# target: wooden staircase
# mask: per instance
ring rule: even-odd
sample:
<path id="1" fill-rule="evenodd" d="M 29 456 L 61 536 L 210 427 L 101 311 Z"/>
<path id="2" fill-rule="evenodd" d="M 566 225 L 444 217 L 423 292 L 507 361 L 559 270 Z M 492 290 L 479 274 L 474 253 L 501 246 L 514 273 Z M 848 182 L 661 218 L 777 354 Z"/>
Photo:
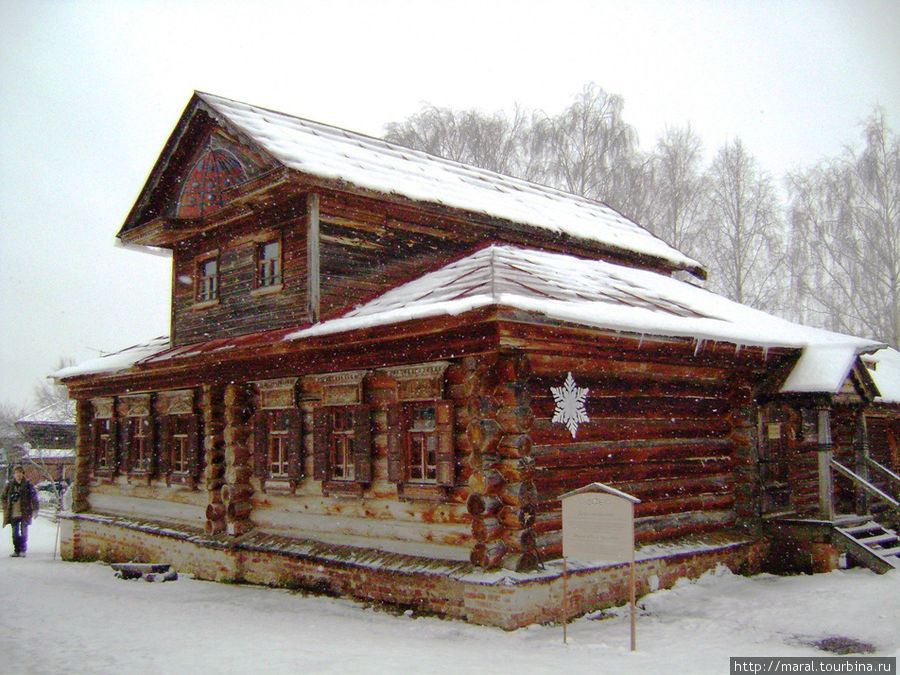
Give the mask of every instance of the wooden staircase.
<path id="1" fill-rule="evenodd" d="M 832 541 L 835 546 L 858 563 L 880 574 L 895 569 L 900 569 L 900 538 L 896 532 L 881 525 L 868 515 L 843 515 L 836 518 L 833 524 L 833 532 Z"/>

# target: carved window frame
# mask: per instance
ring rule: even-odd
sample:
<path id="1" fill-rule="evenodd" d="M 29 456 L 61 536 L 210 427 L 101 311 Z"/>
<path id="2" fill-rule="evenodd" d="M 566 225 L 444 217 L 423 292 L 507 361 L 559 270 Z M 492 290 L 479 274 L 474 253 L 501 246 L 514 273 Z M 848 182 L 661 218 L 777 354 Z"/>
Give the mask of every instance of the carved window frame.
<path id="1" fill-rule="evenodd" d="M 368 371 L 349 371 L 314 377 L 322 387 L 321 404 L 313 410 L 314 479 L 321 481 L 324 494 L 335 496 L 361 496 L 364 490 L 373 480 L 372 408 L 363 402 L 363 383 Z M 342 447 L 346 444 L 352 457 L 353 476 L 336 475 L 333 458 L 335 449 Z M 338 419 L 342 424 L 335 424 Z"/>
<path id="2" fill-rule="evenodd" d="M 116 406 L 118 413 L 121 449 L 121 461 L 122 467 L 129 477 L 148 479 L 155 473 L 157 461 L 156 446 L 155 421 L 151 415 L 152 403 L 151 394 L 137 394 L 119 397 Z"/>
<path id="3" fill-rule="evenodd" d="M 397 402 L 388 408 L 388 480 L 396 484 L 399 498 L 405 500 L 422 500 L 445 501 L 455 484 L 456 474 L 456 456 L 453 429 L 453 402 L 443 398 L 444 374 L 450 363 L 442 361 L 400 367 L 383 369 L 379 371 L 397 382 Z M 418 437 L 434 444 L 434 476 L 417 476 L 415 470 L 416 460 L 422 461 L 414 442 Z M 432 410 L 434 421 L 430 429 L 416 428 L 418 413 L 426 409 Z"/>
<path id="4" fill-rule="evenodd" d="M 156 475 L 165 481 L 167 486 L 182 485 L 190 489 L 196 489 L 198 484 L 204 461 L 203 446 L 203 428 L 201 416 L 195 410 L 196 394 L 193 389 L 160 392 L 156 397 L 155 411 L 158 425 L 158 437 L 156 461 Z M 181 466 L 176 469 L 175 454 L 181 455 Z"/>
<path id="5" fill-rule="evenodd" d="M 302 428 L 302 418 L 296 404 L 296 388 L 297 378 L 282 378 L 255 382 L 256 392 L 256 411 L 253 418 L 253 472 L 259 481 L 261 490 L 266 491 L 270 489 L 295 491 L 304 478 L 304 460 Z M 284 455 L 281 464 L 285 471 L 273 475 L 271 454 L 274 439 L 279 441 Z"/>
<path id="6" fill-rule="evenodd" d="M 118 472 L 118 429 L 115 398 L 98 398 L 91 400 L 94 413 L 91 425 L 91 463 L 93 476 L 100 478 L 110 478 Z"/>

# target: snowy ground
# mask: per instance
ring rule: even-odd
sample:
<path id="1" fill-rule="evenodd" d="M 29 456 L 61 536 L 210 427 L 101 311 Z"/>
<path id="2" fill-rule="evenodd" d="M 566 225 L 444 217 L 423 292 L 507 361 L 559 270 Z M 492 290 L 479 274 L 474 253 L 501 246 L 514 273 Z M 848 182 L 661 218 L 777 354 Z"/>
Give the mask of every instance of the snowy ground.
<path id="1" fill-rule="evenodd" d="M 119 580 L 106 564 L 76 564 L 52 560 L 56 526 L 43 518 L 32 529 L 28 558 L 11 559 L 10 529 L 0 531 L 0 672 L 133 673 L 241 672 L 308 673 L 404 673 L 437 672 L 470 673 L 728 673 L 730 656 L 829 656 L 810 644 L 831 637 L 845 637 L 871 644 L 880 656 L 900 656 L 900 571 L 881 576 L 859 569 L 823 575 L 784 578 L 765 575 L 745 579 L 721 569 L 693 583 L 682 581 L 674 589 L 653 593 L 639 601 L 638 651 L 630 653 L 627 612 L 617 611 L 607 620 L 581 618 L 569 626 L 569 645 L 563 645 L 561 627 L 538 625 L 512 632 L 427 617 L 396 616 L 348 600 L 312 597 L 280 590 L 202 582 L 185 577 L 167 584 Z"/>

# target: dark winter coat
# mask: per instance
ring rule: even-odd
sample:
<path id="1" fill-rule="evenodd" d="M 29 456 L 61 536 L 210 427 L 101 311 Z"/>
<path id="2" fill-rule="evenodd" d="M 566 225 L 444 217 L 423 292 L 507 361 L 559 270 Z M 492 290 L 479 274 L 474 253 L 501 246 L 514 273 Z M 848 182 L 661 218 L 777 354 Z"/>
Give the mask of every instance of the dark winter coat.
<path id="1" fill-rule="evenodd" d="M 10 515 L 13 510 L 13 504 L 17 498 L 20 502 L 23 522 L 30 524 L 33 518 L 37 516 L 39 508 L 39 501 L 36 488 L 31 482 L 24 478 L 19 484 L 14 479 L 9 481 L 3 491 L 0 501 L 3 507 L 4 513 L 3 527 L 10 523 Z"/>

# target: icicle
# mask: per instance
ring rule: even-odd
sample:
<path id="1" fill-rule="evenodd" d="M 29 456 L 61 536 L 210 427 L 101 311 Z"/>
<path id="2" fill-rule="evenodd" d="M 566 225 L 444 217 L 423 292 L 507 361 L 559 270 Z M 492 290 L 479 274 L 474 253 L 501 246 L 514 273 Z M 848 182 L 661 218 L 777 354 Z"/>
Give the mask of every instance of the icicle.
<path id="1" fill-rule="evenodd" d="M 694 357 L 695 355 L 696 357 L 701 350 L 704 342 L 703 340 L 698 338 L 696 346 L 694 352 Z"/>

